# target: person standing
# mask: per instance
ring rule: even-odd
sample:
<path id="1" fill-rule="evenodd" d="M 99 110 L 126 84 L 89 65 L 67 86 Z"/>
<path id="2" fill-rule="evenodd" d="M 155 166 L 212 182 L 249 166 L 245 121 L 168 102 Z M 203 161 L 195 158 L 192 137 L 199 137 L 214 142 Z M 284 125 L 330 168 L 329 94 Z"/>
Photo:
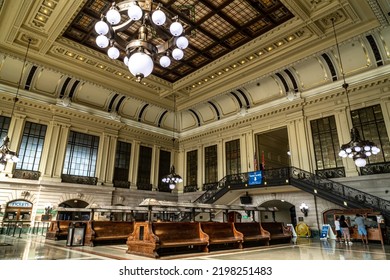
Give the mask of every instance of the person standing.
<path id="1" fill-rule="evenodd" d="M 359 214 L 356 214 L 355 222 L 357 226 L 358 232 L 358 233 L 361 237 L 363 245 L 364 244 L 368 244 L 367 231 L 365 225 L 365 220 L 363 216 Z"/>
<path id="2" fill-rule="evenodd" d="M 337 242 L 342 242 L 342 237 L 341 230 L 340 226 L 339 217 L 340 216 L 336 215 L 334 224 L 335 224 L 336 237 Z"/>
<path id="3" fill-rule="evenodd" d="M 345 242 L 345 244 L 351 245 L 353 244 L 350 239 L 350 235 L 349 226 L 348 222 L 346 220 L 344 215 L 341 215 L 340 218 L 339 223 L 340 221 L 340 226 Z"/>

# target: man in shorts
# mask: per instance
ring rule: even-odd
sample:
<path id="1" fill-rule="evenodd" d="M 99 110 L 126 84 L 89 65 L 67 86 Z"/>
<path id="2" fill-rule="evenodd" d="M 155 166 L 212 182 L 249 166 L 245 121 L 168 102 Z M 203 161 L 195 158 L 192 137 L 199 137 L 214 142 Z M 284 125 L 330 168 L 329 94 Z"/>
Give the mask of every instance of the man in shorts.
<path id="1" fill-rule="evenodd" d="M 365 227 L 364 217 L 362 215 L 358 214 L 356 214 L 355 222 L 358 228 L 358 234 L 361 236 L 363 244 L 368 244 L 367 234 L 366 225 Z"/>

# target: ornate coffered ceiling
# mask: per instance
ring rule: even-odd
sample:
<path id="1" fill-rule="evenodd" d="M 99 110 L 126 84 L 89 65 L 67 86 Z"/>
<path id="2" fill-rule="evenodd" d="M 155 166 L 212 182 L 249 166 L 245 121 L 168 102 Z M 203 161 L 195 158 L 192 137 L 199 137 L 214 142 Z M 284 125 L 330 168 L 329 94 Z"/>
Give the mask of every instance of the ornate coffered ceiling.
<path id="1" fill-rule="evenodd" d="M 332 75 L 338 76 L 337 57 L 333 51 L 334 41 L 331 19 L 335 20 L 339 41 L 345 45 L 343 53 L 358 57 L 357 64 L 345 64 L 350 67 L 348 75 L 353 75 L 376 67 L 375 45 L 385 64 L 389 61 L 388 40 L 388 31 L 390 6 L 386 0 L 221 0 L 217 1 L 199 0 L 168 0 L 158 1 L 181 16 L 190 37 L 190 48 L 183 61 L 174 64 L 168 71 L 155 66 L 154 74 L 137 84 L 121 61 L 111 60 L 94 45 L 94 24 L 99 18 L 99 14 L 109 7 L 110 1 L 96 0 L 42 0 L 38 1 L 20 0 L 0 0 L 0 22 L 2 29 L 0 36 L 0 53 L 1 57 L 0 82 L 12 86 L 17 85 L 23 55 L 26 49 L 28 38 L 33 40 L 23 81 L 24 85 L 29 82 L 28 89 L 35 97 L 54 104 L 88 108 L 93 112 L 102 112 L 124 122 L 141 123 L 146 126 L 168 129 L 172 127 L 173 109 L 172 94 L 177 95 L 177 110 L 180 115 L 180 131 L 186 131 L 237 116 L 248 110 L 259 110 L 280 103 L 288 91 L 298 91 L 303 95 L 308 91 L 334 82 Z M 371 33 L 374 46 L 366 36 Z M 130 37 L 131 30 L 123 34 Z"/>

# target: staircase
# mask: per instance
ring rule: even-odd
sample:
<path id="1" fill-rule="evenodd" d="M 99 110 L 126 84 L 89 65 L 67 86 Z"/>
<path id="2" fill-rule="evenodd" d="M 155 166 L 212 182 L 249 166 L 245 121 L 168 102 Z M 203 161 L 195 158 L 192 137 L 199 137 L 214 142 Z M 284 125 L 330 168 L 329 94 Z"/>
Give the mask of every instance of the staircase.
<path id="1" fill-rule="evenodd" d="M 350 187 L 331 180 L 322 178 L 312 173 L 293 167 L 286 167 L 286 168 L 263 170 L 263 183 L 255 186 L 262 187 L 266 186 L 268 187 L 286 185 L 291 185 L 305 191 L 341 206 L 358 209 L 372 209 L 377 212 L 381 212 L 387 224 L 390 224 L 390 201 Z M 208 190 L 198 198 L 195 202 L 204 203 L 214 203 L 226 193 L 231 190 L 240 189 L 246 189 L 249 182 L 249 173 L 240 173 L 226 176 L 216 184 L 214 186 L 210 186 Z"/>

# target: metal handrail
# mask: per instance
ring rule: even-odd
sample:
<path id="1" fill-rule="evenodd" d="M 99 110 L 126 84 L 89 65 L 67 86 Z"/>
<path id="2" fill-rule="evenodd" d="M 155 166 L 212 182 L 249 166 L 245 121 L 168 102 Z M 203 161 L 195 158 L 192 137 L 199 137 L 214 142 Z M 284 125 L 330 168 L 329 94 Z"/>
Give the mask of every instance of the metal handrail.
<path id="1" fill-rule="evenodd" d="M 258 187 L 265 187 L 278 186 L 288 184 L 313 193 L 315 188 L 318 196 L 325 196 L 328 200 L 340 205 L 345 201 L 356 208 L 370 208 L 380 212 L 385 216 L 390 217 L 390 201 L 356 189 L 303 170 L 295 167 L 288 167 L 284 168 L 263 170 L 263 182 Z M 224 176 L 214 187 L 210 188 L 198 198 L 195 202 L 206 203 L 214 202 L 221 197 L 233 187 L 235 189 L 247 188 L 250 172 Z"/>

